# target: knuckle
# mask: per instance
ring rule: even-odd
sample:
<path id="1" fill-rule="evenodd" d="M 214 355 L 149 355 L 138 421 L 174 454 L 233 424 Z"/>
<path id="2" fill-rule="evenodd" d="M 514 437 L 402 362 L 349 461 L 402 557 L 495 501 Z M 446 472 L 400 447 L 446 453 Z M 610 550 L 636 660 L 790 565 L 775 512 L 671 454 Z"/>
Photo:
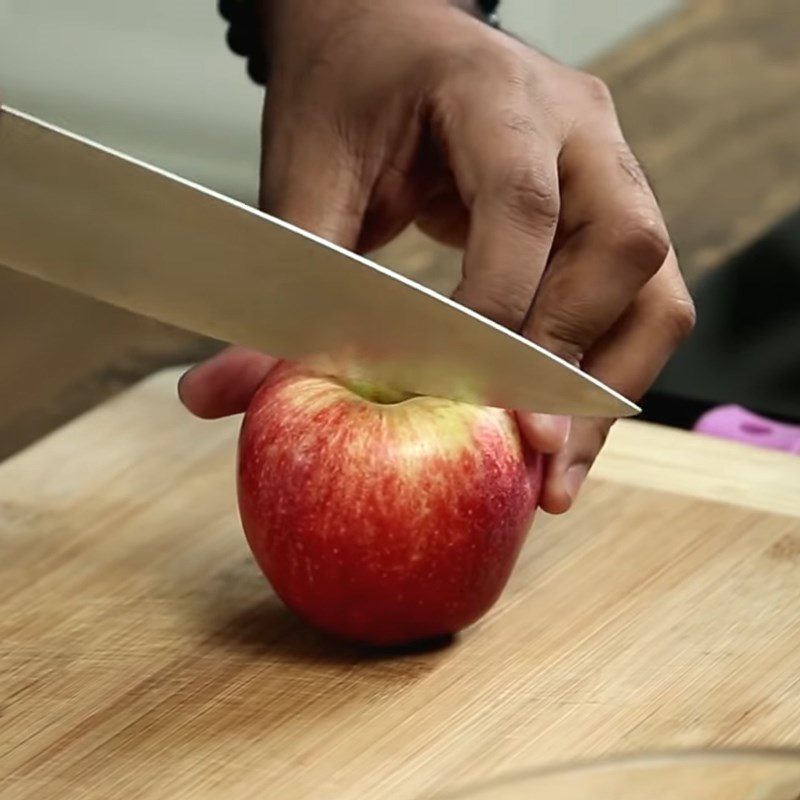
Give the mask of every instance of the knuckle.
<path id="1" fill-rule="evenodd" d="M 610 110 L 614 110 L 614 102 L 612 92 L 606 83 L 600 78 L 595 75 L 588 73 L 581 73 L 580 78 L 584 92 L 592 104 Z"/>
<path id="2" fill-rule="evenodd" d="M 632 267 L 641 271 L 648 276 L 654 275 L 663 264 L 670 250 L 670 241 L 662 221 L 654 215 L 644 214 L 634 215 L 619 227 L 616 237 L 615 248 L 624 261 Z"/>
<path id="3" fill-rule="evenodd" d="M 660 331 L 673 348 L 677 348 L 693 331 L 696 320 L 696 313 L 694 304 L 687 291 L 651 300 L 641 306 L 642 317 L 653 331 Z"/>
<path id="4" fill-rule="evenodd" d="M 514 162 L 501 171 L 499 181 L 499 188 L 512 211 L 525 218 L 535 217 L 542 218 L 553 227 L 557 223 L 560 210 L 559 192 L 556 181 L 541 167 L 523 162 Z"/>
<path id="5" fill-rule="evenodd" d="M 539 327 L 542 334 L 537 338 L 543 338 L 544 345 L 563 358 L 574 364 L 578 364 L 594 337 L 594 332 L 590 323 L 591 316 L 583 306 L 575 303 L 559 305 L 557 312 L 549 315 L 547 319 L 540 322 Z"/>
<path id="6" fill-rule="evenodd" d="M 523 287 L 515 287 L 507 282 L 498 279 L 490 281 L 484 281 L 482 286 L 478 287 L 463 282 L 455 294 L 456 300 L 468 306 L 481 315 L 517 332 L 521 329 L 530 308 L 530 298 Z"/>
<path id="7" fill-rule="evenodd" d="M 673 297 L 665 304 L 663 314 L 663 323 L 671 341 L 678 345 L 688 338 L 694 329 L 696 322 L 696 312 L 694 304 L 691 298 L 688 294 L 678 297 Z"/>

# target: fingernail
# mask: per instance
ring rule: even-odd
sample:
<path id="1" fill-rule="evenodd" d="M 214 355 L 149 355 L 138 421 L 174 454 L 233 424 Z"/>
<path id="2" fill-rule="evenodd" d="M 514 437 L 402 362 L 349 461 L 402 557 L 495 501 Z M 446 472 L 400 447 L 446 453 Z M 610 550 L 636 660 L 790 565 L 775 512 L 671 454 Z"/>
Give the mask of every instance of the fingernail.
<path id="1" fill-rule="evenodd" d="M 177 391 L 179 398 L 181 395 L 181 388 L 184 382 L 184 380 L 187 376 L 190 370 L 188 370 L 182 373 L 178 379 L 177 386 Z"/>
<path id="2" fill-rule="evenodd" d="M 565 476 L 565 488 L 573 503 L 576 498 L 585 480 L 588 473 L 588 466 L 581 464 L 576 464 L 568 469 Z"/>
<path id="3" fill-rule="evenodd" d="M 179 377 L 177 385 L 177 392 L 179 399 L 183 402 L 182 390 L 185 379 L 196 369 L 199 364 L 194 364 L 189 368 Z"/>

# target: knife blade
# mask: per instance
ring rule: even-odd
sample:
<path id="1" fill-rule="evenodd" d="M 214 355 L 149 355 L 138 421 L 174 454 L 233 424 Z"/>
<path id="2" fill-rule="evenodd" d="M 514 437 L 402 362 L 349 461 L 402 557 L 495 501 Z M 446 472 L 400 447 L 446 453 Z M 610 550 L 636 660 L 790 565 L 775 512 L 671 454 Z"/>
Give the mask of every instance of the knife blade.
<path id="1" fill-rule="evenodd" d="M 211 190 L 8 107 L 0 109 L 0 264 L 175 326 L 293 360 L 334 375 L 467 402 L 547 413 L 617 417 L 638 413 L 637 406 L 596 379 L 522 337 L 408 279 L 299 228 Z"/>

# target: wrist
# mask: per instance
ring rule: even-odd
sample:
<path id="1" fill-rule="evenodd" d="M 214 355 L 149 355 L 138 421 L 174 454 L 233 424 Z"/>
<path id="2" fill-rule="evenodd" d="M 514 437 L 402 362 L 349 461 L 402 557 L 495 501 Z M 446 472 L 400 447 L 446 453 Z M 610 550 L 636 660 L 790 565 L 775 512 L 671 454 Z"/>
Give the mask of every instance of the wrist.
<path id="1" fill-rule="evenodd" d="M 365 14 L 392 11 L 402 11 L 403 7 L 413 6 L 432 9 L 438 7 L 457 9 L 483 20 L 496 24 L 495 12 L 500 0 L 255 0 L 259 20 L 261 44 L 267 53 L 274 54 L 284 45 L 291 42 L 310 27 L 325 29 L 354 21 Z"/>
<path id="2" fill-rule="evenodd" d="M 247 59 L 248 74 L 257 83 L 266 84 L 272 63 L 278 59 L 282 47 L 295 46 L 299 38 L 314 28 L 325 31 L 348 23 L 371 12 L 384 13 L 414 6 L 418 9 L 450 8 L 458 10 L 497 26 L 498 22 L 495 12 L 500 0 L 218 0 L 218 6 L 222 16 L 229 24 L 227 39 L 230 49 Z"/>

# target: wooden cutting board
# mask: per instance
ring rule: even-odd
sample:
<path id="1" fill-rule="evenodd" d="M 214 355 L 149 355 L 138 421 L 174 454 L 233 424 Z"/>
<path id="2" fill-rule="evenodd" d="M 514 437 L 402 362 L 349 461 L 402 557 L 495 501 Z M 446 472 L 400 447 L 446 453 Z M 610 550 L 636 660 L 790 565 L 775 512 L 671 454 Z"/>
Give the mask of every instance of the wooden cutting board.
<path id="1" fill-rule="evenodd" d="M 176 373 L 161 373 L 0 466 L 0 797 L 7 798 L 413 798 L 525 767 L 610 753 L 720 744 L 800 744 L 800 459 L 637 423 L 620 423 L 579 505 L 566 517 L 538 519 L 512 580 L 496 610 L 449 647 L 430 652 L 372 656 L 316 635 L 282 609 L 251 562 L 236 515 L 233 478 L 237 420 L 208 424 L 187 417 L 173 396 Z"/>

